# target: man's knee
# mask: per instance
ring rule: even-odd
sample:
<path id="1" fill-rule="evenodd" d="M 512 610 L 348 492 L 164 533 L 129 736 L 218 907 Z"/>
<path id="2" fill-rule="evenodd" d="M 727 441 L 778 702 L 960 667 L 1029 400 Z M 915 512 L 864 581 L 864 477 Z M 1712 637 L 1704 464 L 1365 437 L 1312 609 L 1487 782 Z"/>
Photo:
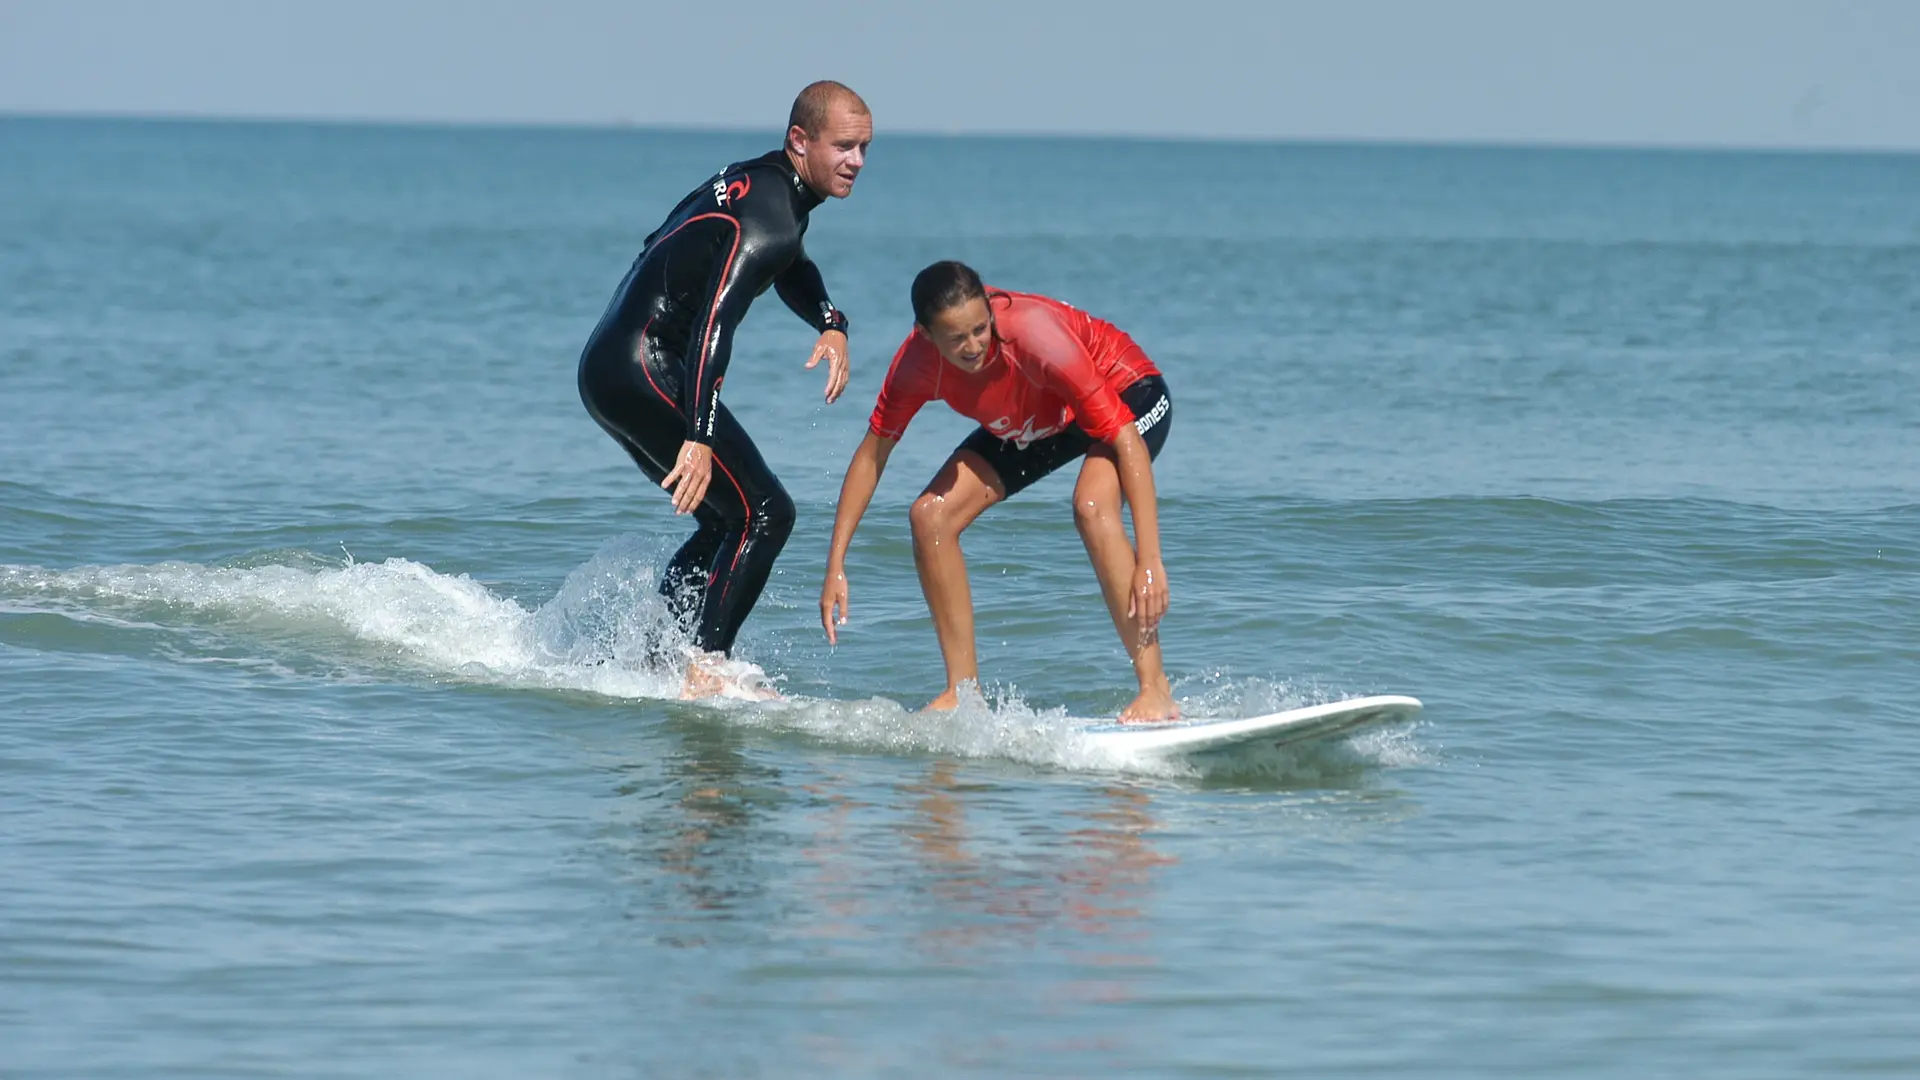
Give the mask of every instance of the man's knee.
<path id="1" fill-rule="evenodd" d="M 791 498 L 784 490 L 775 490 L 758 501 L 751 525 L 754 530 L 764 537 L 779 543 L 784 543 L 794 527 L 797 517 L 796 507 Z"/>

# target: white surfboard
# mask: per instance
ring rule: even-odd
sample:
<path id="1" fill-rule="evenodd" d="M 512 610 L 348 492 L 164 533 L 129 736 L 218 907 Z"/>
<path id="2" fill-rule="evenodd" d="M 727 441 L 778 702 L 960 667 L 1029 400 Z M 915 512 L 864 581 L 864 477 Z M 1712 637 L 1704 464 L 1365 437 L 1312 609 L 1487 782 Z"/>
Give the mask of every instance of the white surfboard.
<path id="1" fill-rule="evenodd" d="M 1163 723 L 1089 722 L 1084 731 L 1089 744 L 1098 749 L 1166 757 L 1225 752 L 1260 746 L 1280 747 L 1346 735 L 1370 727 L 1413 718 L 1423 708 L 1420 701 L 1408 696 L 1380 695 L 1321 704 L 1258 717 L 1235 719 L 1201 719 Z"/>

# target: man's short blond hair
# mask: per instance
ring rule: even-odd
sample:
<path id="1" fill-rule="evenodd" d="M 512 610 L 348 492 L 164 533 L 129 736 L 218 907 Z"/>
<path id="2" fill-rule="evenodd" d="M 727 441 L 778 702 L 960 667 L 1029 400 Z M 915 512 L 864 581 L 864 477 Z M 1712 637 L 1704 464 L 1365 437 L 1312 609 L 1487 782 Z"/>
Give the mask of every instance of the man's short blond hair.
<path id="1" fill-rule="evenodd" d="M 834 106 L 844 103 L 860 114 L 871 115 L 866 103 L 858 94 L 843 84 L 830 80 L 820 80 L 806 86 L 795 99 L 790 110 L 788 131 L 797 126 L 811 138 L 817 138 L 828 121 L 830 113 Z"/>

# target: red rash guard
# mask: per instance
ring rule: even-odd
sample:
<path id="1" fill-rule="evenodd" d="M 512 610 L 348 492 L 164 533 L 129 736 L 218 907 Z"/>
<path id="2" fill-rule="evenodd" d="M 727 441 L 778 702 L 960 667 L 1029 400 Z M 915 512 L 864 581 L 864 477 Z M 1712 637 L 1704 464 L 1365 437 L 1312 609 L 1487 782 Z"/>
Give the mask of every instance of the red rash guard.
<path id="1" fill-rule="evenodd" d="M 1118 393 L 1139 379 L 1161 373 L 1128 335 L 1111 324 L 1048 297 L 987 289 L 995 324 L 993 350 L 979 372 L 967 373 L 944 360 L 929 337 L 917 325 L 896 352 L 868 424 L 874 434 L 897 442 L 923 404 L 938 399 L 1020 448 L 1076 423 L 1092 437 L 1110 443 L 1123 425 L 1136 419 Z"/>

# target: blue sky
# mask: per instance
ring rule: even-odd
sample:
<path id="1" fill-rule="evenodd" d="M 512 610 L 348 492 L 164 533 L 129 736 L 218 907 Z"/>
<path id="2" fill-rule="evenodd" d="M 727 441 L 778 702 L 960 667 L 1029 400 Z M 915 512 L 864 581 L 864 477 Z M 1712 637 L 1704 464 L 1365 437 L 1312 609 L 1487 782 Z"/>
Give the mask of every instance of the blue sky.
<path id="1" fill-rule="evenodd" d="M 0 112 L 149 114 L 664 125 L 779 129 L 794 90 L 814 77 L 839 77 L 869 98 L 879 132 L 1054 132 L 1278 138 L 1920 149 L 1920 3 L 1907 0 L 1403 0 L 1084 2 L 1077 0 L 779 3 L 756 0 L 674 3 L 603 0 L 0 0 Z"/>

